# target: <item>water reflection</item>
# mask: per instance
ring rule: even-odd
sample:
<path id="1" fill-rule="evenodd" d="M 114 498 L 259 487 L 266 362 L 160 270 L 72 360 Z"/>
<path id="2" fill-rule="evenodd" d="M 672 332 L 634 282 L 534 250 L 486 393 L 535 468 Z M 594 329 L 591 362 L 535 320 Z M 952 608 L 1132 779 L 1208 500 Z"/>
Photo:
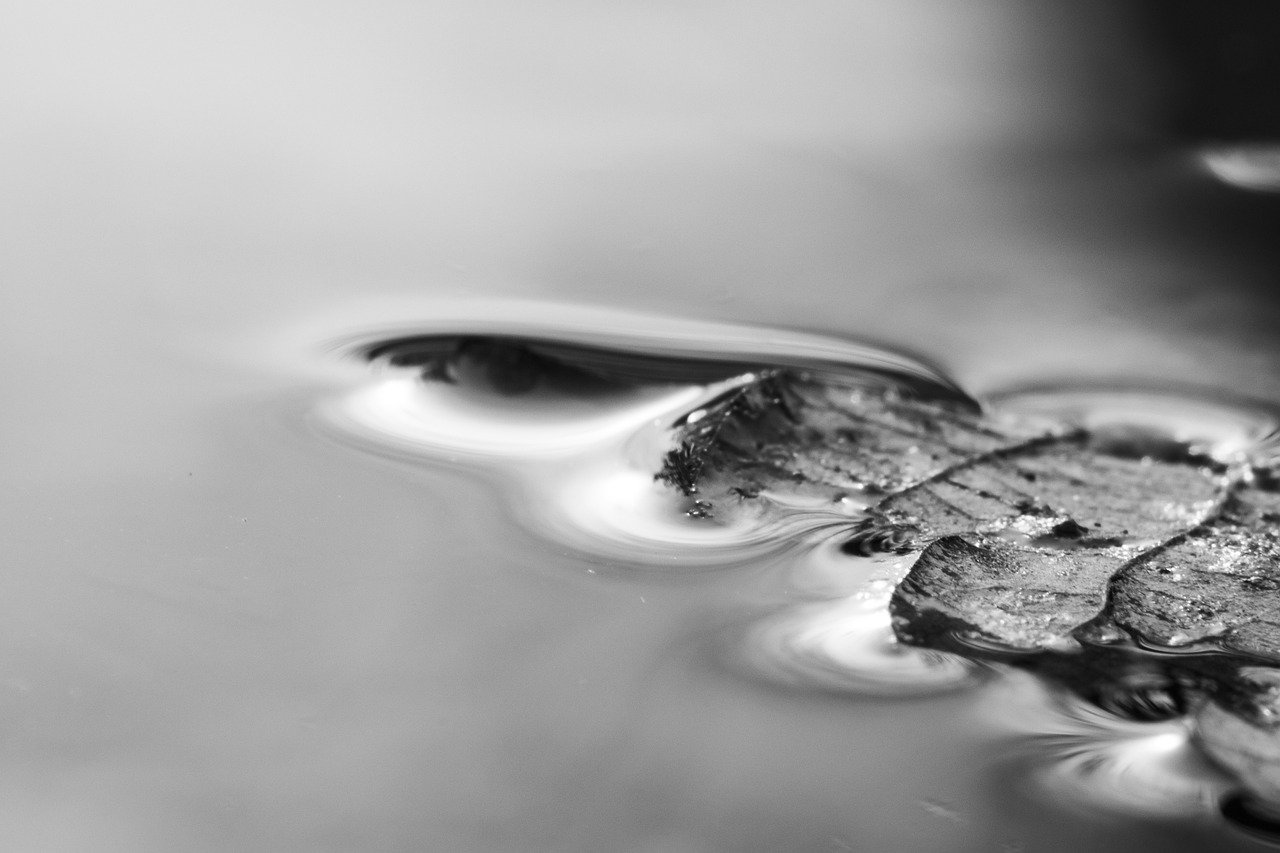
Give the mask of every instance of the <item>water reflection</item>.
<path id="1" fill-rule="evenodd" d="M 425 462 L 481 469 L 497 482 L 508 511 L 528 529 L 559 544 L 573 546 L 589 554 L 633 565 L 690 567 L 731 564 L 786 547 L 792 535 L 813 524 L 798 516 L 796 522 L 755 526 L 747 519 L 699 525 L 675 509 L 676 500 L 652 478 L 665 449 L 666 426 L 672 418 L 716 390 L 692 386 L 644 387 L 613 397 L 607 407 L 597 399 L 576 399 L 554 394 L 528 394 L 516 399 L 471 385 L 424 381 L 416 375 L 391 373 L 379 377 L 375 383 L 321 406 L 321 422 L 340 435 L 374 451 Z"/>
<path id="2" fill-rule="evenodd" d="M 1160 435 L 1185 447 L 1188 453 L 1206 455 L 1228 466 L 1250 460 L 1263 463 L 1273 455 L 1280 409 L 1272 404 L 1232 396 L 1217 389 L 1196 389 L 1117 386 L 1084 389 L 1061 385 L 1005 392 L 993 396 L 988 402 L 999 412 L 1039 415 L 1078 425 L 1090 430 L 1146 430 L 1148 435 Z"/>
<path id="3" fill-rule="evenodd" d="M 503 302 L 444 303 L 430 324 L 410 335 L 400 326 L 325 349 L 372 360 L 376 368 L 370 381 L 321 405 L 318 422 L 334 434 L 376 452 L 429 463 L 478 468 L 496 480 L 510 511 L 538 536 L 625 564 L 676 567 L 730 565 L 786 548 L 812 531 L 847 523 L 858 507 L 848 500 L 827 508 L 780 495 L 773 506 L 790 509 L 763 519 L 748 512 L 699 524 L 677 511 L 672 494 L 653 479 L 669 442 L 668 430 L 677 419 L 743 381 L 747 367 L 764 362 L 802 365 L 811 370 L 858 373 L 951 397 L 960 392 L 936 369 L 901 354 L 855 342 L 794 332 L 704 323 L 587 308 Z M 474 357 L 483 340 L 503 341 L 515 334 L 527 361 L 516 372 L 529 377 L 527 387 L 505 387 Z M 477 330 L 497 335 L 480 339 Z"/>
<path id="4" fill-rule="evenodd" d="M 1264 192 L 1280 192 L 1280 145 L 1255 143 L 1242 145 L 1213 147 L 1205 150 L 1199 155 L 1202 166 L 1218 180 L 1235 187 L 1248 190 Z"/>
<path id="5" fill-rule="evenodd" d="M 1270 804 L 1259 800 L 1241 792 L 1233 792 L 1222 801 L 1221 808 L 1223 816 L 1231 826 L 1264 843 L 1273 848 L 1280 847 L 1280 812 Z"/>
<path id="6" fill-rule="evenodd" d="M 974 684 L 978 676 L 978 666 L 958 656 L 901 645 L 893 634 L 886 606 L 892 585 L 884 587 L 882 601 L 855 598 L 796 607 L 759 623 L 746 636 L 744 655 L 761 675 L 784 683 L 871 697 L 917 697 L 945 692 Z"/>

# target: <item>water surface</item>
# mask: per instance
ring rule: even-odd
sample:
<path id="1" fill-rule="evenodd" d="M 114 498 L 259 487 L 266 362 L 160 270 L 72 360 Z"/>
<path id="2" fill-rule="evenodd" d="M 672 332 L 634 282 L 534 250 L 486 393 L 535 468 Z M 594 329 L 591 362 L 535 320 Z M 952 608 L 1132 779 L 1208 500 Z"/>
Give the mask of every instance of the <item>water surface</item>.
<path id="1" fill-rule="evenodd" d="M 1261 849 L 1199 805 L 1218 792 L 1172 729 L 1145 736 L 1103 724 L 1029 678 L 906 662 L 921 678 L 907 691 L 873 607 L 879 565 L 847 577 L 818 529 L 752 541 L 696 536 L 684 522 L 640 524 L 648 483 L 619 467 L 587 468 L 572 513 L 524 487 L 565 441 L 556 407 L 537 424 L 544 455 L 498 463 L 335 428 L 332 406 L 395 402 L 349 344 L 429 331 L 484 332 L 514 317 L 445 310 L 472 299 L 666 317 L 660 326 L 631 323 L 627 346 L 816 359 L 844 357 L 813 346 L 832 337 L 918 358 L 985 400 L 1005 390 L 1121 383 L 1280 400 L 1275 194 L 1225 183 L 1206 167 L 1205 144 L 1164 130 L 1162 56 L 1145 42 L 1134 3 L 1074 3 L 1069 16 L 1034 4 L 836 3 L 534 9 L 522 3 L 260 3 L 248 8 L 71 1 L 18 5 L 0 36 L 6 129 L 0 135 L 0 382 L 8 413 L 0 422 L 4 593 L 0 598 L 0 839 L 13 850 L 1002 850 Z M 634 401 L 636 417 L 683 399 L 654 389 Z M 603 440 L 626 431 L 606 416 L 586 434 Z M 503 425 L 479 400 L 474 414 L 492 429 Z M 776 345 L 742 326 L 785 330 Z M 600 323 L 565 323 L 598 342 Z"/>

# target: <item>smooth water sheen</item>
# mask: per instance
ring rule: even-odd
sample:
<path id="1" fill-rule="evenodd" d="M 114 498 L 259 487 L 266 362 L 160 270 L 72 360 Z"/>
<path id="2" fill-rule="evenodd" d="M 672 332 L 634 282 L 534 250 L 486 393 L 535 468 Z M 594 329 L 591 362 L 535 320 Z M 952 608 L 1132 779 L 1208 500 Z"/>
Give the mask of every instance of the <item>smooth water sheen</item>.
<path id="1" fill-rule="evenodd" d="M 1272 138 L 1242 138 L 1227 117 L 1273 114 L 1274 86 L 1238 86 L 1231 38 L 1216 69 L 1177 64 L 1232 27 L 1267 49 L 1270 30 L 1214 4 L 885 0 L 537 4 L 507 0 L 203 3 L 45 0 L 7 4 L 0 32 L 0 400 L 0 849 L 26 851 L 448 851 L 452 853 L 831 853 L 1109 853 L 1267 850 L 1202 804 L 1220 789 L 1185 753 L 1175 727 L 1116 727 L 1029 677 L 898 648 L 879 609 L 901 566 L 840 555 L 834 537 L 860 511 L 856 500 L 768 527 L 703 525 L 678 514 L 648 474 L 671 413 L 702 398 L 717 369 L 637 390 L 521 401 L 428 386 L 362 357 L 376 343 L 422 334 L 531 334 L 611 347 L 672 367 L 708 357 L 724 367 L 756 358 L 828 369 L 857 362 L 942 392 L 948 379 L 995 405 L 1097 406 L 1096 388 L 1172 389 L 1155 420 L 1221 423 L 1206 439 L 1224 452 L 1266 429 L 1231 397 L 1280 401 L 1280 215 Z M 1105 394 L 1124 418 L 1152 402 Z M 1165 24 L 1176 16 L 1186 40 L 1170 45 Z"/>

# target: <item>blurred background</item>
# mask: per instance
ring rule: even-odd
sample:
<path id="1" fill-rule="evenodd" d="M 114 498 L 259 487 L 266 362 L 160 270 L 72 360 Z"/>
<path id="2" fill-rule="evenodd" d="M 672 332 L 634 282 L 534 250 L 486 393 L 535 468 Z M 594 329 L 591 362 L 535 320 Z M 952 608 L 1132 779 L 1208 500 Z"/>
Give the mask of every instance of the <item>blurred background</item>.
<path id="1" fill-rule="evenodd" d="M 351 375 L 298 378 L 295 362 L 313 354 L 285 330 L 359 331 L 351 318 L 428 316 L 438 298 L 516 297 L 798 328 L 863 338 L 927 356 L 976 393 L 1050 381 L 1166 383 L 1280 400 L 1280 228 L 1280 5 L 1264 2 L 900 2 L 522 2 L 506 1 L 12 2 L 0 12 L 0 312 L 3 581 L 0 610 L 0 836 L 15 849 L 849 849 L 1046 849 L 1066 837 L 1079 849 L 1132 849 L 1112 823 L 1009 801 L 1017 785 L 985 771 L 983 705 L 866 706 L 758 691 L 707 672 L 684 642 L 750 583 L 588 580 L 581 561 L 493 522 L 491 495 L 471 477 L 405 470 L 337 448 L 306 426 L 309 407 Z M 1142 823 L 1143 839 L 1205 847 L 1205 837 Z"/>
<path id="2" fill-rule="evenodd" d="M 8 335 L 99 334 L 124 304 L 177 327 L 233 331 L 252 318 L 265 326 L 363 294 L 514 294 L 637 306 L 675 314 L 757 320 L 857 334 L 930 353 L 979 386 L 1055 374 L 1166 376 L 1269 394 L 1276 390 L 1273 346 L 1276 197 L 1222 186 L 1197 163 L 1201 145 L 1277 139 L 1275 7 L 1265 2 L 949 3 L 816 2 L 799 10 L 768 2 L 639 4 L 538 3 L 135 3 L 10 3 L 0 49 L 5 129 L 1 142 Z M 68 299 L 97 309 L 68 312 Z"/>

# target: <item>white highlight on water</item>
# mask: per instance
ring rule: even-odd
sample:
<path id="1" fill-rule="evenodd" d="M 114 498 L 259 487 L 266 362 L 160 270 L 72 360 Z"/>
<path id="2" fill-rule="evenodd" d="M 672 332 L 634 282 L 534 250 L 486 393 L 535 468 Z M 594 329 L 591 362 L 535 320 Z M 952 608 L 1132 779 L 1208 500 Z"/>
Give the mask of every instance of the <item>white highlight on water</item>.
<path id="1" fill-rule="evenodd" d="M 1099 810 L 1167 818 L 1213 814 L 1219 800 L 1235 783 L 1211 764 L 1193 744 L 1189 721 L 1136 722 L 1119 719 L 1077 699 L 1064 700 L 1050 719 L 1040 716 L 1023 723 L 1035 731 L 1020 744 L 1034 793 L 1083 815 L 1095 815 Z"/>
<path id="2" fill-rule="evenodd" d="M 1224 183 L 1243 189 L 1261 192 L 1280 192 L 1280 145 L 1258 143 L 1254 144 L 1226 145 L 1207 148 L 1198 154 L 1200 164 L 1213 176 Z"/>
<path id="3" fill-rule="evenodd" d="M 738 563 L 789 547 L 792 534 L 813 523 L 801 515 L 760 526 L 739 515 L 731 521 L 691 520 L 678 509 L 679 499 L 669 487 L 653 480 L 667 449 L 667 428 L 673 419 L 726 386 L 654 386 L 608 401 L 532 395 L 516 398 L 440 382 L 425 382 L 410 371 L 390 372 L 320 407 L 321 422 L 339 435 L 372 450 L 411 460 L 470 467 L 499 480 L 508 511 L 529 530 L 560 545 L 629 565 L 674 568 L 705 567 Z"/>
<path id="4" fill-rule="evenodd" d="M 776 681 L 874 697 L 916 697 L 946 692 L 974 684 L 981 667 L 958 656 L 900 644 L 893 633 L 888 606 L 892 592 L 909 567 L 909 560 L 885 556 L 857 558 L 841 554 L 833 540 L 802 557 L 792 577 L 800 589 L 831 597 L 790 607 L 755 624 L 748 632 L 743 653 L 756 671 Z"/>

